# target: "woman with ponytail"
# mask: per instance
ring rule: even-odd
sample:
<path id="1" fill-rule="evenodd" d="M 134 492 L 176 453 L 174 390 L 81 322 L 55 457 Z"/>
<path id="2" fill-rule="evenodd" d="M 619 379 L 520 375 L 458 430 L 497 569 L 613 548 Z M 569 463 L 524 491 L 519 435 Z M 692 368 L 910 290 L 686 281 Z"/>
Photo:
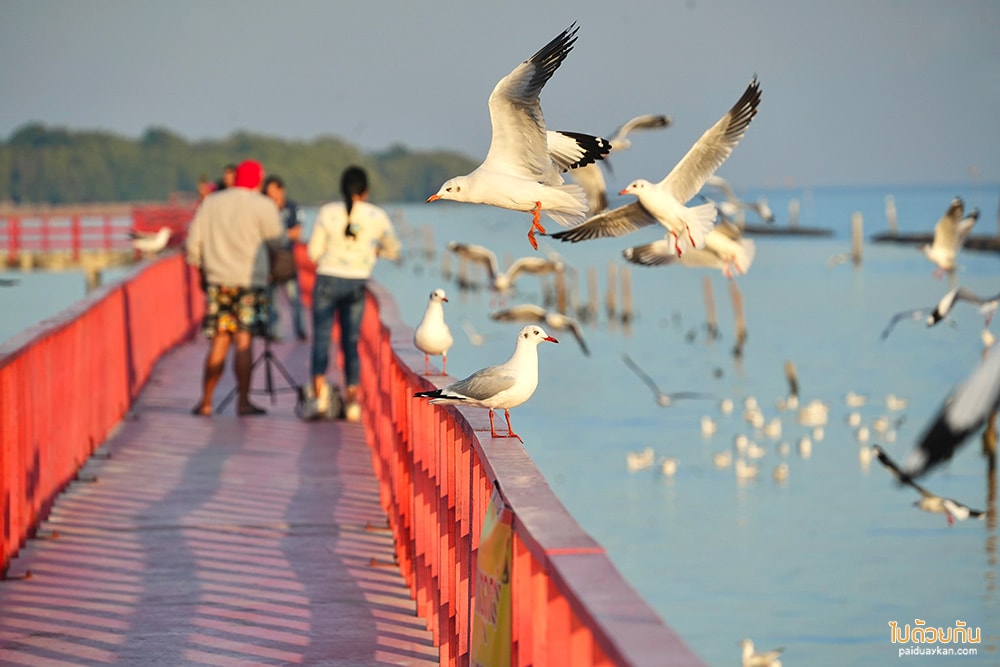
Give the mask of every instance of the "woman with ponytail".
<path id="1" fill-rule="evenodd" d="M 330 406 L 330 390 L 326 381 L 332 328 L 335 317 L 339 319 L 346 391 L 345 417 L 350 421 L 360 421 L 360 406 L 358 402 L 358 386 L 360 378 L 359 358 L 357 348 L 365 302 L 365 287 L 378 258 L 396 259 L 399 255 L 400 245 L 391 222 L 384 210 L 368 202 L 368 184 L 366 171 L 353 165 L 344 171 L 341 181 L 342 202 L 333 202 L 320 207 L 307 248 L 310 259 L 317 264 L 316 279 L 313 295 L 313 331 L 311 365 L 316 416 L 324 414 Z"/>

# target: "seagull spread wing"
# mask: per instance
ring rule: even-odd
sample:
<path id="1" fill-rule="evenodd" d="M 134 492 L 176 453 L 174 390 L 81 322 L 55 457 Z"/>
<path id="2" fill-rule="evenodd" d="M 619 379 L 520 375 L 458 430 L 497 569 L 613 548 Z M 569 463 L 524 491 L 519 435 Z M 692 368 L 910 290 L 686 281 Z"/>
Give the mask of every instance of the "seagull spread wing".
<path id="1" fill-rule="evenodd" d="M 668 175 L 659 183 L 660 187 L 669 191 L 678 202 L 685 203 L 695 196 L 705 183 L 707 179 L 728 157 L 736 145 L 744 135 L 750 122 L 756 114 L 761 97 L 761 90 L 755 75 L 744 93 L 736 103 L 716 124 L 706 131 Z"/>
<path id="2" fill-rule="evenodd" d="M 653 129 L 669 127 L 672 123 L 672 117 L 665 115 L 644 114 L 635 117 L 629 120 L 618 128 L 610 139 L 613 149 L 617 150 L 626 140 L 628 134 L 634 130 L 645 129 Z"/>
<path id="3" fill-rule="evenodd" d="M 490 95 L 488 104 L 492 127 L 491 145 L 481 168 L 544 182 L 550 179 L 554 171 L 552 161 L 549 155 L 546 127 L 539 100 L 540 91 L 572 49 L 579 28 L 575 23 L 499 81 Z"/>
<path id="4" fill-rule="evenodd" d="M 609 211 L 604 212 L 594 216 L 577 226 L 551 235 L 552 237 L 565 242 L 576 242 L 598 238 L 619 237 L 646 226 L 657 224 L 657 220 L 650 214 L 636 201 Z"/>
<path id="5" fill-rule="evenodd" d="M 912 309 L 899 312 L 892 316 L 880 335 L 881 340 L 885 340 L 889 335 L 898 322 L 905 319 L 917 321 L 925 319 L 927 313 L 927 309 Z"/>
<path id="6" fill-rule="evenodd" d="M 957 248 L 959 240 L 959 224 L 962 219 L 964 208 L 964 204 L 960 197 L 955 197 L 950 204 L 948 209 L 935 225 L 932 245 L 935 247 L 941 247 L 951 249 Z"/>
<path id="7" fill-rule="evenodd" d="M 545 310 L 539 306 L 532 304 L 521 304 L 494 312 L 490 316 L 492 320 L 505 322 L 520 321 L 524 321 L 540 323 L 545 321 Z"/>
<path id="8" fill-rule="evenodd" d="M 500 272 L 497 258 L 494 252 L 484 246 L 473 244 L 466 244 L 454 242 L 450 242 L 448 245 L 449 250 L 469 261 L 477 262 L 483 265 L 489 273 L 491 282 L 495 279 Z"/>

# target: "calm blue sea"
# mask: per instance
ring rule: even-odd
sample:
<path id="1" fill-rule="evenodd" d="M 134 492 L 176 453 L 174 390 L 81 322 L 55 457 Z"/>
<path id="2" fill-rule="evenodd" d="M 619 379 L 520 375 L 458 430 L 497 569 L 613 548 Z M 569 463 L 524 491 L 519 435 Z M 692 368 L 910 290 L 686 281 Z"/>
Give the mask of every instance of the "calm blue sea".
<path id="1" fill-rule="evenodd" d="M 960 303 L 952 325 L 930 328 L 902 321 L 886 343 L 879 333 L 895 311 L 935 304 L 950 282 L 933 278 L 933 265 L 910 246 L 865 243 L 863 266 L 827 265 L 831 256 L 848 250 L 851 214 L 863 213 L 866 236 L 885 230 L 884 198 L 894 195 L 901 231 L 930 231 L 955 194 L 984 211 L 974 234 L 996 234 L 999 187 L 992 185 L 763 191 L 782 224 L 791 198 L 800 201 L 799 225 L 833 229 L 833 238 L 754 237 L 758 252 L 749 273 L 736 279 L 745 305 L 748 337 L 741 362 L 733 358 L 733 319 L 727 282 L 719 271 L 629 266 L 635 315 L 630 328 L 609 317 L 604 307 L 609 262 L 622 269 L 621 249 L 659 237 L 654 229 L 621 238 L 566 245 L 543 238 L 542 251 L 559 253 L 576 272 L 584 301 L 588 268 L 597 269 L 601 316 L 584 331 L 593 356 L 585 357 L 568 332 L 549 331 L 561 344 L 540 347 L 540 384 L 530 401 L 512 411 L 512 420 L 526 447 L 572 514 L 606 549 L 623 574 L 704 660 L 713 665 L 739 664 L 739 639 L 750 636 L 759 648 L 785 647 L 785 665 L 876 665 L 924 658 L 938 664 L 1000 664 L 1000 618 L 996 526 L 982 520 L 948 526 L 943 516 L 923 513 L 912 507 L 916 492 L 895 486 L 876 460 L 865 468 L 859 459 L 861 444 L 847 418 L 854 411 L 891 456 L 903 458 L 952 387 L 970 372 L 982 352 L 982 320 L 972 308 Z M 415 327 L 433 288 L 443 287 L 450 295 L 445 314 L 456 338 L 448 366 L 456 378 L 508 357 L 518 325 L 490 321 L 497 297 L 484 290 L 463 292 L 441 271 L 445 244 L 452 240 L 487 245 L 504 262 L 533 252 L 526 239 L 529 216 L 485 207 L 437 202 L 385 207 L 393 214 L 410 250 L 403 263 L 380 262 L 375 277 L 396 295 L 404 319 Z M 0 339 L 58 311 L 84 294 L 82 274 L 11 274 L 23 278 L 20 287 L 0 289 Z M 888 623 L 913 626 L 918 618 L 928 626 L 981 628 L 982 643 L 944 648 L 977 648 L 976 657 L 899 658 Z M 925 478 L 927 488 L 985 510 L 987 482 L 977 436 L 945 467 Z M 831 406 L 821 440 L 775 403 L 787 393 L 784 362 L 796 365 L 802 403 L 816 398 Z M 686 401 L 663 409 L 621 359 L 624 352 L 640 363 L 665 391 L 696 390 L 736 401 L 734 414 L 722 415 L 718 400 Z M 956 281 L 986 295 L 1000 291 L 1000 255 L 964 251 Z M 716 469 L 712 454 L 731 449 L 740 434 L 765 448 L 757 480 L 738 483 L 733 468 Z M 647 448 L 680 461 L 674 478 L 663 477 L 658 466 L 630 473 L 626 453 Z M 756 398 L 767 420 L 781 418 L 781 437 L 769 438 L 742 419 L 745 398 Z M 713 342 L 705 337 L 702 279 L 710 278 L 723 337 Z M 507 304 L 541 300 L 541 280 L 527 276 Z M 888 415 L 900 421 L 893 441 L 874 431 L 875 419 Z M 889 413 L 885 399 L 891 392 L 910 401 L 903 412 Z M 485 343 L 475 346 L 463 333 L 463 320 L 484 335 Z M 852 409 L 844 402 L 848 390 L 867 396 L 867 404 Z M 718 432 L 703 438 L 700 425 L 704 415 L 718 421 Z M 781 461 L 788 464 L 789 480 L 777 484 L 771 472 Z M 811 457 L 799 455 L 798 440 L 807 435 L 813 444 Z M 433 257 L 423 254 L 425 237 L 432 239 Z"/>

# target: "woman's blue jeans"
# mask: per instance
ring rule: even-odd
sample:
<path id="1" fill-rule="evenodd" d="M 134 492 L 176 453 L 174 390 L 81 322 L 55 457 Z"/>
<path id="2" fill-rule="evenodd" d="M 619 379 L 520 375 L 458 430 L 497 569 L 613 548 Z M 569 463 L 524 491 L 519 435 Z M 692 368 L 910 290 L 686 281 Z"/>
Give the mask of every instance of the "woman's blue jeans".
<path id="1" fill-rule="evenodd" d="M 332 329 L 335 316 L 339 320 L 341 332 L 341 344 L 344 360 L 344 377 L 347 386 L 357 386 L 360 380 L 360 366 L 357 348 L 365 303 L 365 293 L 366 279 L 349 279 L 317 274 L 313 295 L 313 333 L 311 359 L 311 372 L 313 376 L 325 375 L 329 365 L 329 351 Z"/>

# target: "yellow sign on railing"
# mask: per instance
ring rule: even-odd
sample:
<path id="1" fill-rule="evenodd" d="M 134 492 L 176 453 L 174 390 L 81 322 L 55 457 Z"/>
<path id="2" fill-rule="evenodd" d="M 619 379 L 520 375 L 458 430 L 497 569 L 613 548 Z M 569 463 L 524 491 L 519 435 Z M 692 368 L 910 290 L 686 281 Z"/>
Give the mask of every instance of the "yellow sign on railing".
<path id="1" fill-rule="evenodd" d="M 475 608 L 472 627 L 471 660 L 472 667 L 491 667 L 511 665 L 511 615 L 512 515 L 495 487 L 484 518 L 476 564 Z"/>

